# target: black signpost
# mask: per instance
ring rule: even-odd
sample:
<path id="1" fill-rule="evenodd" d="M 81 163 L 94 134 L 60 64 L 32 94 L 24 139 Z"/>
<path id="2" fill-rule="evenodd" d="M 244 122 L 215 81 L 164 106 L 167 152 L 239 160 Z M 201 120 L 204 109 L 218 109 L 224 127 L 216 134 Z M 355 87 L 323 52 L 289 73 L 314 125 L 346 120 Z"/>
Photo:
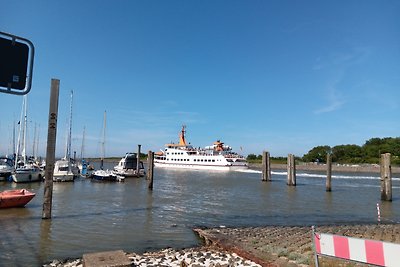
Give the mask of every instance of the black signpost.
<path id="1" fill-rule="evenodd" d="M 34 49 L 33 43 L 24 38 L 1 32 L 0 33 L 0 92 L 19 95 L 27 94 L 31 89 L 33 69 Z"/>

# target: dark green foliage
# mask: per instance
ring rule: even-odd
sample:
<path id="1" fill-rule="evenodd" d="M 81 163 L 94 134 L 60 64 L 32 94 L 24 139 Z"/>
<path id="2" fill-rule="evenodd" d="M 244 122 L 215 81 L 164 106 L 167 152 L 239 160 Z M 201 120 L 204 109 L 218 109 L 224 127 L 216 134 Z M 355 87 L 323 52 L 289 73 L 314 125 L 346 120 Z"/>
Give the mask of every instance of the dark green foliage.
<path id="1" fill-rule="evenodd" d="M 392 157 L 392 165 L 400 165 L 400 137 L 394 138 L 388 137 L 386 138 L 372 138 L 366 141 L 364 145 L 360 147 L 360 146 L 352 144 L 335 146 L 330 150 L 329 146 L 316 146 L 303 156 L 303 160 L 307 162 L 326 162 L 326 151 L 331 151 L 332 155 L 332 161 L 339 163 L 379 163 L 380 155 L 384 153 L 391 153 Z"/>
<path id="2" fill-rule="evenodd" d="M 296 161 L 313 162 L 326 163 L 327 152 L 332 154 L 332 161 L 338 163 L 345 163 L 358 164 L 362 163 L 379 164 L 380 160 L 380 155 L 384 153 L 392 153 L 391 161 L 392 165 L 400 165 L 400 137 L 394 138 L 390 137 L 384 138 L 372 138 L 366 141 L 364 145 L 360 146 L 354 144 L 338 145 L 331 148 L 330 146 L 318 146 L 313 148 L 301 158 L 296 157 Z M 247 160 L 254 163 L 258 162 L 261 163 L 262 159 L 262 155 L 248 154 Z M 272 163 L 277 163 L 286 164 L 288 158 L 284 157 L 270 157 Z"/>
<path id="3" fill-rule="evenodd" d="M 303 160 L 307 162 L 313 162 L 326 163 L 327 154 L 331 152 L 331 147 L 329 146 L 317 146 L 312 149 L 306 154 L 303 156 Z"/>

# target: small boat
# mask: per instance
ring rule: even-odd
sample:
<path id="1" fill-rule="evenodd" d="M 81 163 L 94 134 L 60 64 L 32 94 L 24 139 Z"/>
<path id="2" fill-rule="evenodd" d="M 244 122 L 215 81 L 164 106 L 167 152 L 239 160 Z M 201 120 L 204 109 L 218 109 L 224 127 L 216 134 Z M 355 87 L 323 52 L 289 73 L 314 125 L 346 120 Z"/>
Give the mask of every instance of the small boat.
<path id="1" fill-rule="evenodd" d="M 126 154 L 119 162 L 114 168 L 115 173 L 124 177 L 140 177 L 145 175 L 144 165 L 142 161 L 139 161 L 139 172 L 137 172 L 137 163 L 138 159 L 137 157 L 137 153 L 126 153 Z"/>
<path id="2" fill-rule="evenodd" d="M 15 171 L 12 175 L 12 178 L 15 183 L 21 183 L 30 182 L 41 181 L 43 177 L 43 174 L 41 169 L 37 166 L 33 164 L 29 163 L 26 164 L 21 166 L 15 169 Z"/>
<path id="3" fill-rule="evenodd" d="M 79 175 L 79 171 L 78 167 L 75 162 L 71 157 L 72 127 L 72 113 L 73 95 L 73 91 L 71 91 L 70 111 L 69 124 L 68 122 L 69 128 L 68 126 L 69 131 L 67 135 L 65 150 L 65 154 L 63 158 L 55 162 L 53 177 L 53 181 L 58 182 L 64 182 L 73 181 Z"/>
<path id="4" fill-rule="evenodd" d="M 17 190 L 8 190 L 1 192 L 0 193 L 0 208 L 8 208 L 21 207 L 25 206 L 28 202 L 32 200 L 35 195 L 36 194 L 25 189 L 19 189 Z"/>
<path id="5" fill-rule="evenodd" d="M 0 181 L 6 181 L 11 174 L 13 173 L 14 169 L 13 164 L 11 159 L 7 157 L 0 157 Z"/>
<path id="6" fill-rule="evenodd" d="M 97 170 L 93 172 L 91 177 L 92 179 L 92 181 L 119 182 L 123 182 L 124 181 L 124 177 L 120 175 L 117 175 L 114 171 L 110 170 Z"/>
<path id="7" fill-rule="evenodd" d="M 26 140 L 27 130 L 27 96 L 24 94 L 21 116 L 19 133 L 18 140 L 18 145 L 16 154 L 15 165 L 15 170 L 12 176 L 13 181 L 17 183 L 22 182 L 27 182 L 42 181 L 43 174 L 38 165 L 30 160 L 29 161 L 26 152 L 26 148 L 27 144 Z M 22 148 L 22 152 L 20 156 L 19 154 L 20 143 Z M 22 135 L 22 140 L 20 139 Z"/>
<path id="8" fill-rule="evenodd" d="M 74 181 L 75 175 L 72 170 L 71 167 L 71 162 L 65 159 L 61 159 L 56 161 L 53 175 L 53 181 L 60 182 L 70 181 Z"/>
<path id="9" fill-rule="evenodd" d="M 94 181 L 109 181 L 113 182 L 117 181 L 120 182 L 124 181 L 124 177 L 120 175 L 117 175 L 114 171 L 110 170 L 104 170 L 103 168 L 105 149 L 105 138 L 106 118 L 106 112 L 104 112 L 103 127 L 103 133 L 102 148 L 102 152 L 100 165 L 100 169 L 98 170 L 93 171 L 91 177 L 93 182 Z"/>

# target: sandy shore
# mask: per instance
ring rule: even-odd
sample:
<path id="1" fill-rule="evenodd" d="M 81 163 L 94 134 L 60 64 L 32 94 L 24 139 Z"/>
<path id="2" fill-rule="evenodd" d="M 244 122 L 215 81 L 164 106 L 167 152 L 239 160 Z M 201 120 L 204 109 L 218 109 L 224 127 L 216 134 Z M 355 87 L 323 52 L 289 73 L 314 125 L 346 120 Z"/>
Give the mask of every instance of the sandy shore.
<path id="1" fill-rule="evenodd" d="M 344 165 L 332 164 L 332 172 L 359 172 L 376 173 L 380 173 L 380 165 L 374 165 L 370 164 L 366 165 Z M 326 172 L 327 168 L 326 164 L 303 163 L 296 165 L 296 170 L 313 171 L 321 171 Z M 287 170 L 287 165 L 285 164 L 271 164 L 271 170 Z M 261 170 L 263 164 L 252 163 L 248 166 L 253 169 Z M 400 167 L 392 167 L 392 174 L 400 174 Z"/>

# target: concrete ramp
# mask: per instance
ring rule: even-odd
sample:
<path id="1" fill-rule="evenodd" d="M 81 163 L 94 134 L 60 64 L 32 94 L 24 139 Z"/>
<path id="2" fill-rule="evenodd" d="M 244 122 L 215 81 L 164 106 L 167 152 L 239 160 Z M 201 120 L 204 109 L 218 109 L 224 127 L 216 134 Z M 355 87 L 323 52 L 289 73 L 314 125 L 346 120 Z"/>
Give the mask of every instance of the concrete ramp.
<path id="1" fill-rule="evenodd" d="M 118 251 L 111 251 L 92 253 L 84 254 L 83 257 L 83 266 L 86 267 L 130 267 L 132 263 L 131 261 L 125 253 L 125 252 L 121 250 L 116 250 Z"/>

